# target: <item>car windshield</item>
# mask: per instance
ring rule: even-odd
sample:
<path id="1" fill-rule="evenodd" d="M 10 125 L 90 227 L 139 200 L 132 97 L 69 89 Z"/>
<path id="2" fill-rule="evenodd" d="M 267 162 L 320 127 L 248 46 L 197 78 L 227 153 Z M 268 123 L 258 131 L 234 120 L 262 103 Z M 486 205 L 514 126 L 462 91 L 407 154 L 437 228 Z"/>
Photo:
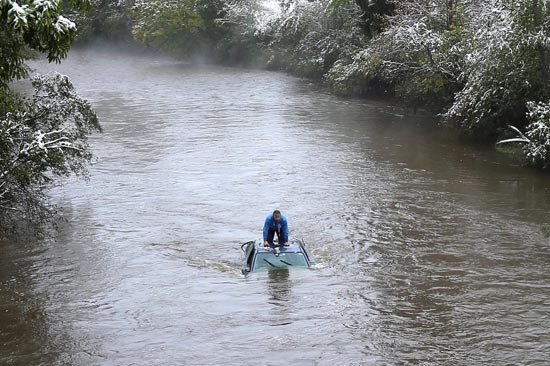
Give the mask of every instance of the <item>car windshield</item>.
<path id="1" fill-rule="evenodd" d="M 274 253 L 270 252 L 268 253 L 258 253 L 256 259 L 254 266 L 254 270 L 265 268 L 285 268 L 293 266 L 304 267 L 308 266 L 305 258 L 303 253 L 280 253 L 278 257 Z"/>

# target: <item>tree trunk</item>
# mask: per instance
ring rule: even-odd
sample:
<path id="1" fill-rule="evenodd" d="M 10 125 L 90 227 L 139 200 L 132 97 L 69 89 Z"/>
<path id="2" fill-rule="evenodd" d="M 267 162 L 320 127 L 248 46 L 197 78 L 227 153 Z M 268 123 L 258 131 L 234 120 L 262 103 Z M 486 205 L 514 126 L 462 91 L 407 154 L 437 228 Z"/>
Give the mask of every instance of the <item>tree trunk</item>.
<path id="1" fill-rule="evenodd" d="M 383 29 L 383 17 L 394 14 L 395 6 L 394 1 L 388 0 L 355 0 L 355 2 L 362 11 L 361 17 L 364 22 L 363 29 L 368 38 L 372 38 Z"/>

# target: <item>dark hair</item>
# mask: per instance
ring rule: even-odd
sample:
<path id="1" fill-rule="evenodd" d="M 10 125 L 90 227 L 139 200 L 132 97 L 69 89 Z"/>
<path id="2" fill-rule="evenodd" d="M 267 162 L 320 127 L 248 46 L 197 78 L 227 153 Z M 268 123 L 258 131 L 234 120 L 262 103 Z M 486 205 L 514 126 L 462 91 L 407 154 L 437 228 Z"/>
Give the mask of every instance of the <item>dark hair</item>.
<path id="1" fill-rule="evenodd" d="M 282 213 L 278 210 L 274 210 L 273 212 L 273 216 L 278 215 L 279 215 Z"/>

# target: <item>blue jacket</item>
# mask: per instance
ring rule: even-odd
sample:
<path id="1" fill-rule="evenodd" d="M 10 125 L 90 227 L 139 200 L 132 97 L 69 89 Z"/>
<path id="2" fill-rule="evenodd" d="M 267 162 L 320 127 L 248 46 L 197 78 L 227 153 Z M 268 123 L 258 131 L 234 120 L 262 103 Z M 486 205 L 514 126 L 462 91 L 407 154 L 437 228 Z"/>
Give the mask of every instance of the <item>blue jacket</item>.
<path id="1" fill-rule="evenodd" d="M 264 225 L 263 232 L 263 237 L 264 241 L 268 241 L 268 233 L 270 228 L 276 232 L 280 230 L 282 235 L 282 242 L 284 243 L 288 242 L 288 225 L 287 220 L 285 216 L 281 214 L 280 222 L 276 222 L 273 218 L 273 214 L 269 214 L 266 218 Z"/>

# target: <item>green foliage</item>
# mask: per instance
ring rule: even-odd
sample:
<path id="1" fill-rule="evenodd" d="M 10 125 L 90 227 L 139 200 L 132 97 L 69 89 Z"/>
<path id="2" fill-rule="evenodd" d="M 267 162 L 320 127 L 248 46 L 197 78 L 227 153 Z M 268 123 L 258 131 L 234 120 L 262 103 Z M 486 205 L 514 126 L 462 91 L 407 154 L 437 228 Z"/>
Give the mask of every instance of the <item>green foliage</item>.
<path id="1" fill-rule="evenodd" d="M 75 41 L 81 43 L 92 40 L 99 37 L 100 38 L 115 41 L 132 41 L 131 27 L 132 23 L 130 13 L 134 5 L 135 0 L 90 0 L 92 4 L 92 9 L 88 14 L 74 13 L 73 17 L 78 28 L 78 32 Z"/>
<path id="2" fill-rule="evenodd" d="M 394 14 L 396 2 L 395 1 L 381 0 L 331 0 L 326 10 L 333 12 L 348 6 L 352 3 L 358 7 L 361 11 L 360 16 L 363 21 L 362 24 L 363 31 L 368 38 L 372 38 L 381 32 L 387 25 L 387 17 Z"/>
<path id="3" fill-rule="evenodd" d="M 541 168 L 546 168 L 550 167 L 550 102 L 541 102 L 537 103 L 533 102 L 527 102 L 528 111 L 527 115 L 530 122 L 527 128 L 526 136 L 530 141 L 525 145 L 524 150 L 525 155 L 529 163 L 534 166 Z"/>
<path id="4" fill-rule="evenodd" d="M 29 48 L 46 54 L 49 60 L 58 62 L 65 57 L 76 34 L 76 27 L 74 23 L 62 15 L 63 3 L 58 0 L 0 0 L 0 56 L 0 88 L 6 88 L 8 83 L 14 79 L 19 79 L 27 75 L 28 70 L 24 63 L 27 54 L 25 49 Z M 74 9 L 85 11 L 90 10 L 90 0 L 69 0 L 68 5 Z"/>
<path id="5" fill-rule="evenodd" d="M 333 1 L 325 0 L 311 2 L 303 1 L 287 1 L 287 7 L 278 18 L 270 23 L 268 31 L 272 39 L 268 46 L 274 52 L 273 62 L 302 76 L 314 78 L 323 78 L 334 66 L 337 61 L 343 58 L 348 58 L 360 51 L 365 42 L 365 37 L 361 27 L 360 12 L 357 6 L 352 2 L 343 1 L 337 4 Z"/>
<path id="6" fill-rule="evenodd" d="M 337 60 L 331 69 L 324 76 L 325 83 L 335 92 L 340 95 L 348 96 L 355 95 L 386 95 L 391 88 L 388 82 L 383 77 L 382 61 L 377 53 L 370 49 L 366 49 L 361 52 L 357 52 L 350 57 L 342 57 Z"/>
<path id="7" fill-rule="evenodd" d="M 485 140 L 493 141 L 509 123 L 523 128 L 527 123 L 526 114 L 527 108 L 526 103 L 530 100 L 548 100 L 548 65 L 546 60 L 549 49 L 550 31 L 549 24 L 550 16 L 548 9 L 542 2 L 525 0 L 509 3 L 495 0 L 489 9 L 477 8 L 478 12 L 470 21 L 464 48 L 466 62 L 462 67 L 461 80 L 465 85 L 455 96 L 455 101 L 445 115 L 448 120 L 456 124 L 467 134 Z"/>
<path id="8" fill-rule="evenodd" d="M 235 0 L 231 1 L 213 0 L 154 0 L 150 2 L 137 2 L 131 12 L 133 21 L 132 32 L 137 41 L 153 48 L 190 59 L 206 60 L 231 64 L 249 65 L 254 63 L 255 58 L 261 59 L 261 49 L 265 43 L 266 34 L 261 31 L 257 15 L 263 10 L 255 0 Z"/>
<path id="9" fill-rule="evenodd" d="M 35 92 L 30 100 L 13 97 L 18 107 L 0 119 L 0 230 L 5 228 L 12 222 L 19 219 L 36 220 L 44 219 L 47 213 L 44 203 L 44 190 L 58 177 L 86 173 L 85 165 L 92 157 L 87 145 L 87 136 L 94 131 L 101 131 L 98 120 L 89 103 L 78 95 L 67 77 L 59 74 L 35 76 L 32 81 Z"/>
<path id="10" fill-rule="evenodd" d="M 211 59 L 217 61 L 227 61 L 234 58 L 238 53 L 233 48 L 238 44 L 246 44 L 248 40 L 241 37 L 235 37 L 233 24 L 226 19 L 227 4 L 220 0 L 201 1 L 197 0 L 156 0 L 149 2 L 137 2 L 132 11 L 132 17 L 134 21 L 132 32 L 137 41 L 153 48 L 188 58 L 199 57 L 203 59 Z"/>
<path id="11" fill-rule="evenodd" d="M 395 2 L 391 0 L 355 0 L 355 3 L 359 6 L 362 11 L 362 18 L 364 22 L 364 30 L 368 38 L 372 38 L 384 30 L 387 24 L 387 16 L 393 15 L 395 10 Z"/>
<path id="12" fill-rule="evenodd" d="M 457 88 L 458 76 L 460 72 L 459 66 L 463 55 L 460 48 L 461 36 L 461 19 L 463 15 L 448 3 L 434 2 L 429 5 L 418 6 L 411 3 L 398 8 L 396 16 L 392 19 L 390 27 L 373 42 L 373 46 L 383 60 L 383 70 L 384 78 L 388 80 L 395 86 L 396 94 L 408 103 L 415 105 L 431 105 L 438 110 L 448 104 Z M 454 20 L 450 25 L 448 19 L 452 11 Z"/>
<path id="13" fill-rule="evenodd" d="M 45 190 L 56 178 L 74 173 L 80 174 L 85 172 L 85 165 L 91 158 L 87 143 L 87 134 L 100 129 L 96 116 L 88 102 L 78 96 L 68 78 L 60 75 L 35 77 L 32 82 L 35 92 L 30 100 L 10 92 L 9 84 L 15 79 L 22 79 L 29 73 L 25 61 L 32 51 L 45 53 L 49 60 L 58 62 L 65 57 L 76 34 L 76 25 L 62 14 L 63 7 L 81 11 L 90 11 L 89 0 L 70 0 L 63 3 L 58 0 L 0 0 L 0 213 L 0 231 L 5 231 L 7 227 L 22 219 L 38 222 L 48 217 L 44 197 Z"/>
<path id="14" fill-rule="evenodd" d="M 175 1 L 153 0 L 155 1 L 137 3 L 132 14 L 135 21 L 133 30 L 133 34 L 136 39 L 144 44 L 164 51 L 177 50 L 186 53 L 193 51 L 200 46 L 199 33 L 205 28 L 204 21 L 198 13 L 196 9 L 194 0 L 179 0 Z"/>

